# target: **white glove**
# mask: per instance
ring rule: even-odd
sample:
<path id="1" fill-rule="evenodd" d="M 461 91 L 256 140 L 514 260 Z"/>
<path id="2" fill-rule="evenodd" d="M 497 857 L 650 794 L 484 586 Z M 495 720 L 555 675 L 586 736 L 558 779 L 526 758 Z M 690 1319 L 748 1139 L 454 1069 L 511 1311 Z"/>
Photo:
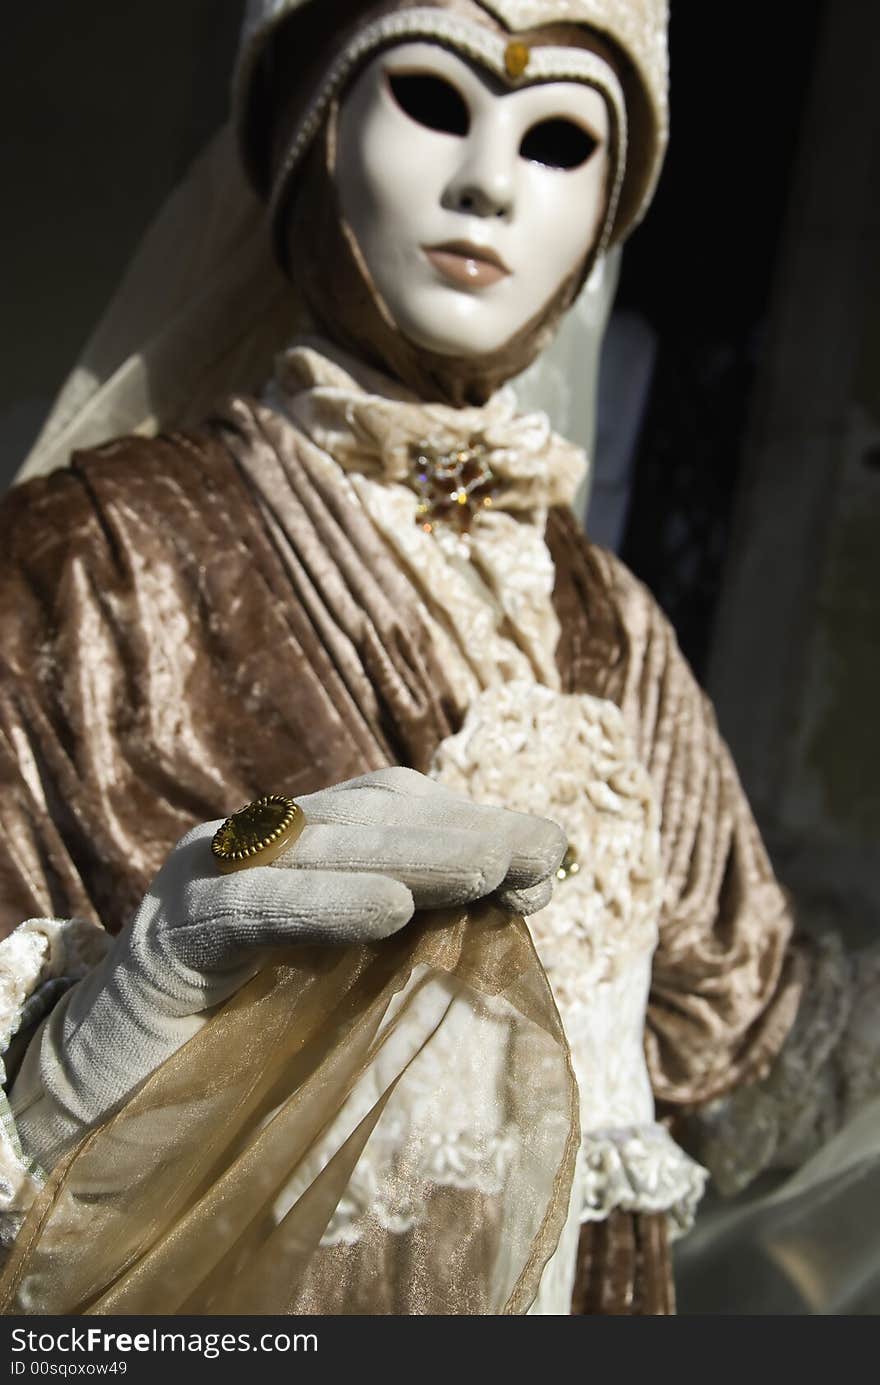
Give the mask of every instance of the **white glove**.
<path id="1" fill-rule="evenodd" d="M 298 841 L 272 865 L 219 875 L 209 847 L 218 822 L 196 828 L 174 848 L 133 918 L 102 963 L 64 996 L 31 1042 L 10 1096 L 22 1149 L 48 1171 L 63 1152 L 118 1105 L 206 1022 L 208 1012 L 232 995 L 261 968 L 267 950 L 284 943 L 356 943 L 386 938 L 408 922 L 415 910 L 456 906 L 488 897 L 523 914 L 545 904 L 567 843 L 561 829 L 547 820 L 469 802 L 412 770 L 391 767 L 299 799 L 308 823 Z"/>

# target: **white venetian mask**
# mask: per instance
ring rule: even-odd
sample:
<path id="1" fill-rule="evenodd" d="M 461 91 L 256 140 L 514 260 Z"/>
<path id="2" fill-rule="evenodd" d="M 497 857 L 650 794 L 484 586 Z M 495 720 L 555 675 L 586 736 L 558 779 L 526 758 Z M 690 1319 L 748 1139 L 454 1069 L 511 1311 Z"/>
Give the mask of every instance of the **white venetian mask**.
<path id="1" fill-rule="evenodd" d="M 584 82 L 552 81 L 507 90 L 497 79 L 436 44 L 412 41 L 384 51 L 365 67 L 344 98 L 339 119 L 336 176 L 342 211 L 356 239 L 375 284 L 400 329 L 413 343 L 445 355 L 479 356 L 499 350 L 544 307 L 585 258 L 599 235 L 606 207 L 609 166 L 609 117 L 604 95 Z"/>

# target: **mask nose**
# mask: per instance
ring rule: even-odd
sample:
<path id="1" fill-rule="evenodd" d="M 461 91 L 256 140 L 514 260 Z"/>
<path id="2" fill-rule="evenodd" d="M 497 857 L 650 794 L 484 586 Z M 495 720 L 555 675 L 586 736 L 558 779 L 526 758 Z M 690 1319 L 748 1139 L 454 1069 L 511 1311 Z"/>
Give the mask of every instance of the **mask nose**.
<path id="1" fill-rule="evenodd" d="M 462 159 L 454 175 L 449 181 L 442 200 L 445 208 L 465 214 L 486 218 L 496 218 L 509 221 L 513 216 L 515 201 L 515 171 L 518 149 L 512 149 L 510 134 L 505 129 L 505 121 L 476 123 L 463 144 Z"/>

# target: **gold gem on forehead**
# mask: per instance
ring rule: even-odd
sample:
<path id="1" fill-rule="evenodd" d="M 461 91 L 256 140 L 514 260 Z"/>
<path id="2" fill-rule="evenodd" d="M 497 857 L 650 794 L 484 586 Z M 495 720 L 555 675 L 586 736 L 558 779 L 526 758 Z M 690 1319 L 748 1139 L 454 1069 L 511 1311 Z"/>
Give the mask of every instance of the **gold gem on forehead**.
<path id="1" fill-rule="evenodd" d="M 504 57 L 505 68 L 509 76 L 514 79 L 521 77 L 528 67 L 531 56 L 530 50 L 527 44 L 521 41 L 514 40 L 507 44 Z"/>

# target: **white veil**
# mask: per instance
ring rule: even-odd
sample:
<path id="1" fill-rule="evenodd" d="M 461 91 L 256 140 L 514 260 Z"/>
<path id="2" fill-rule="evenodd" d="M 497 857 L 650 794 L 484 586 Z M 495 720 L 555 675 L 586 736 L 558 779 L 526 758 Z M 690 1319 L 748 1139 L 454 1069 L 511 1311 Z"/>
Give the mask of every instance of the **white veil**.
<path id="1" fill-rule="evenodd" d="M 821 1149 L 774 1190 L 758 1195 L 751 1190 L 731 1204 L 718 1203 L 700 1216 L 693 1231 L 676 1246 L 676 1279 L 681 1308 L 688 1314 L 789 1315 L 880 1315 L 880 1260 L 877 1210 L 880 1205 L 880 1098 L 870 1101 Z"/>
<path id="2" fill-rule="evenodd" d="M 262 207 L 249 188 L 240 169 L 232 129 L 227 124 L 207 146 L 147 230 L 120 285 L 59 394 L 38 439 L 15 478 L 17 482 L 67 466 L 71 452 L 131 432 L 147 434 L 197 419 L 228 391 L 257 389 L 269 374 L 274 355 L 304 322 L 291 287 L 271 260 Z"/>

